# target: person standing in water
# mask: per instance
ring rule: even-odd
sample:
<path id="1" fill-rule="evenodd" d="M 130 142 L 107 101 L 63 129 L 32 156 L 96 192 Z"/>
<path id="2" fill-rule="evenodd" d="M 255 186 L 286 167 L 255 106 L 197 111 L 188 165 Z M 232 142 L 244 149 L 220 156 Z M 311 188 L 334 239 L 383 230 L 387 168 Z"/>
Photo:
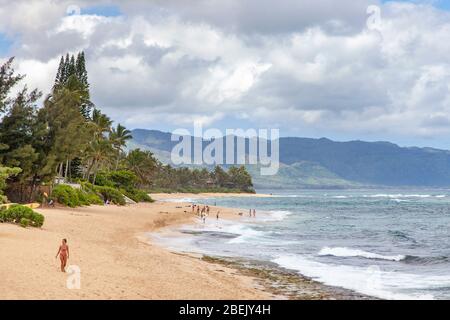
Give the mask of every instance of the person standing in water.
<path id="1" fill-rule="evenodd" d="M 256 218 L 256 209 L 253 209 L 253 217 Z"/>
<path id="2" fill-rule="evenodd" d="M 61 264 L 61 272 L 65 272 L 65 268 L 68 260 L 69 258 L 69 247 L 67 244 L 67 239 L 63 239 L 58 251 L 58 252 L 55 258 L 58 258 L 58 254 L 60 256 Z"/>
<path id="3" fill-rule="evenodd" d="M 217 221 L 219 220 L 220 212 L 221 211 L 217 211 L 216 217 Z"/>

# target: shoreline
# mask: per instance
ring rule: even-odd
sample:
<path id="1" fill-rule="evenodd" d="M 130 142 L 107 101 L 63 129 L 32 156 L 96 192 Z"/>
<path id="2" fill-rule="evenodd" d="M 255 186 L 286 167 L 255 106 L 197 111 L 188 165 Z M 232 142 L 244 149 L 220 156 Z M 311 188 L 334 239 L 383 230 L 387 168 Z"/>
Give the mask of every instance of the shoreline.
<path id="1" fill-rule="evenodd" d="M 259 283 L 268 291 L 273 294 L 288 300 L 381 300 L 374 297 L 369 296 L 343 288 L 329 286 L 302 275 L 297 272 L 276 266 L 272 263 L 263 263 L 258 261 L 254 261 L 243 258 L 225 258 L 210 256 L 203 256 L 202 260 L 230 267 L 238 270 L 244 275 L 256 278 Z"/>
<path id="2" fill-rule="evenodd" d="M 137 204 L 122 207 L 112 206 L 93 206 L 74 209 L 68 208 L 36 209 L 47 218 L 42 229 L 26 228 L 9 224 L 0 224 L 0 276 L 2 280 L 1 300 L 50 300 L 54 299 L 63 300 L 157 299 L 162 300 L 252 300 L 297 299 L 363 299 L 363 296 L 338 288 L 331 288 L 286 270 L 266 270 L 264 266 L 248 266 L 248 262 L 225 260 L 218 257 L 177 253 L 150 240 L 145 234 L 176 228 L 184 224 L 199 223 L 188 207 L 188 203 L 163 201 L 173 199 L 173 195 L 165 195 L 154 203 Z M 59 272 L 59 261 L 54 258 L 62 238 L 67 238 L 71 253 L 68 265 L 78 266 L 81 271 L 81 290 L 67 290 L 66 282 L 71 275 Z M 229 220 L 239 219 L 238 209 L 213 207 L 221 210 L 221 218 Z M 283 289 L 283 285 L 289 289 L 295 284 L 298 295 Z M 198 199 L 213 197 L 213 194 L 192 195 Z M 274 277 L 278 279 L 278 287 L 274 285 Z"/>
<path id="3" fill-rule="evenodd" d="M 198 253 L 186 251 L 173 250 L 160 244 L 164 248 L 174 253 L 188 255 L 195 259 L 199 259 L 206 262 L 235 269 L 241 274 L 256 279 L 259 285 L 279 299 L 290 300 L 379 300 L 378 298 L 359 293 L 355 291 L 343 288 L 330 286 L 316 281 L 297 272 L 279 266 L 272 263 L 252 260 L 244 257 L 225 257 L 218 255 Z M 185 199 L 200 200 L 196 203 L 201 205 L 201 199 L 213 197 L 220 197 L 235 196 L 228 194 L 220 194 L 217 196 L 210 194 L 201 194 L 197 195 L 193 194 L 177 194 L 173 197 L 169 194 L 164 194 L 156 201 L 167 201 L 167 203 L 174 203 L 185 206 L 190 204 L 186 202 L 170 202 L 170 200 L 179 199 Z M 242 219 L 237 213 L 247 211 L 243 209 L 215 206 L 209 206 L 213 209 L 224 212 L 222 219 L 232 222 Z M 179 226 L 174 225 L 159 229 L 150 234 L 155 235 L 160 233 L 172 236 L 179 239 L 184 236 L 179 230 Z M 197 225 L 202 223 L 199 220 L 195 219 L 190 225 Z M 261 194 L 253 197 L 271 197 L 272 195 Z M 150 242 L 156 241 L 147 236 L 146 239 Z"/>

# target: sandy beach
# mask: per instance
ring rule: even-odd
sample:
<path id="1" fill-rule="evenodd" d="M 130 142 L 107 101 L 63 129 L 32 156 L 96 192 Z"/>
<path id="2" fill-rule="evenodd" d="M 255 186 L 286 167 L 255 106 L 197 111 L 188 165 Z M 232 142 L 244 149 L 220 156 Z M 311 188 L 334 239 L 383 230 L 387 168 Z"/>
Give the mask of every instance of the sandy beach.
<path id="1" fill-rule="evenodd" d="M 147 235 L 153 232 L 169 232 L 182 225 L 198 222 L 188 203 L 164 201 L 171 199 L 195 198 L 199 201 L 212 195 L 160 194 L 151 196 L 158 201 L 150 204 L 139 204 L 122 207 L 114 206 L 94 206 L 74 209 L 66 208 L 37 209 L 46 219 L 43 229 L 25 228 L 9 224 L 0 224 L 0 299 L 60 299 L 64 300 L 93 299 L 97 300 L 120 299 L 210 299 L 214 300 L 227 299 L 233 300 L 276 299 L 356 299 L 365 298 L 351 292 L 328 287 L 291 273 L 255 268 L 244 268 L 239 263 L 208 257 L 175 253 L 152 242 Z M 54 258 L 62 238 L 67 238 L 70 249 L 69 265 L 80 267 L 81 289 L 67 289 L 67 281 L 72 275 L 59 272 L 59 259 Z M 212 213 L 220 209 L 222 219 L 239 219 L 239 209 L 212 207 Z M 230 194 L 214 194 L 214 196 L 230 196 Z M 283 285 L 290 290 L 282 290 Z M 272 286 L 275 278 L 276 286 Z"/>
<path id="2" fill-rule="evenodd" d="M 95 206 L 75 209 L 63 208 L 36 210 L 45 215 L 46 220 L 43 229 L 23 228 L 9 224 L 0 224 L 0 299 L 270 299 L 274 296 L 263 291 L 252 277 L 241 275 L 232 268 L 206 262 L 199 259 L 170 252 L 158 246 L 140 240 L 141 233 L 153 231 L 166 226 L 193 222 L 194 218 L 185 204 L 157 202 L 152 204 L 139 204 L 125 207 L 109 206 Z M 69 264 L 79 266 L 81 273 L 81 290 L 67 290 L 66 282 L 69 275 L 59 272 L 59 261 L 55 257 L 61 238 L 67 238 L 71 253 Z M 231 211 L 223 215 L 234 215 Z"/>

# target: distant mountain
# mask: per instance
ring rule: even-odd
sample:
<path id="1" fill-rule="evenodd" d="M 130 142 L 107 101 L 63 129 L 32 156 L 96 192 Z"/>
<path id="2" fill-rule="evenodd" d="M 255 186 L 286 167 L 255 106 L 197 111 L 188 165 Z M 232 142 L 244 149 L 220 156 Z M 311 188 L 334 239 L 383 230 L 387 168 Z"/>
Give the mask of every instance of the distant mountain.
<path id="1" fill-rule="evenodd" d="M 280 170 L 276 176 L 261 176 L 257 166 L 247 166 L 253 178 L 256 187 L 263 188 L 349 188 L 365 186 L 418 187 L 450 187 L 450 152 L 446 150 L 441 150 L 429 148 L 404 148 L 388 142 L 365 142 L 361 141 L 337 142 L 324 138 L 318 139 L 282 137 L 279 141 L 280 147 Z M 173 147 L 177 142 L 171 142 L 171 134 L 159 131 L 138 129 L 133 131 L 133 140 L 128 144 L 128 149 L 139 148 L 152 151 L 163 163 L 170 163 L 170 154 Z M 203 142 L 204 146 L 208 144 L 207 140 Z"/>
<path id="2" fill-rule="evenodd" d="M 127 143 L 127 148 L 130 150 L 138 148 L 142 150 L 148 150 L 152 151 L 159 160 L 164 163 L 169 164 L 171 161 L 171 152 L 174 145 L 171 140 L 171 133 L 167 133 L 159 131 L 153 130 L 136 129 L 132 131 L 133 139 Z"/>

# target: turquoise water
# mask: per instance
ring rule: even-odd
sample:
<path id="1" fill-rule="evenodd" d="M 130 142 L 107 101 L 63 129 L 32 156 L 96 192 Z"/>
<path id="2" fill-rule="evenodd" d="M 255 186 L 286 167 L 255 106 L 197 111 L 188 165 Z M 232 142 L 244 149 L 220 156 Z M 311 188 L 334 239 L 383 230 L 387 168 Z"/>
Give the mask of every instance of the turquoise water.
<path id="1" fill-rule="evenodd" d="M 242 198 L 234 197 L 202 199 L 200 203 L 229 207 L 242 208 L 245 217 L 236 222 L 223 221 L 210 217 L 205 225 L 185 226 L 180 229 L 187 237 L 171 245 L 180 249 L 222 256 L 240 257 L 273 262 L 284 268 L 290 269 L 328 285 L 344 288 L 385 299 L 450 299 L 450 190 L 423 190 L 296 191 L 275 192 L 272 198 Z M 257 219 L 248 217 L 249 208 L 257 209 Z"/>

